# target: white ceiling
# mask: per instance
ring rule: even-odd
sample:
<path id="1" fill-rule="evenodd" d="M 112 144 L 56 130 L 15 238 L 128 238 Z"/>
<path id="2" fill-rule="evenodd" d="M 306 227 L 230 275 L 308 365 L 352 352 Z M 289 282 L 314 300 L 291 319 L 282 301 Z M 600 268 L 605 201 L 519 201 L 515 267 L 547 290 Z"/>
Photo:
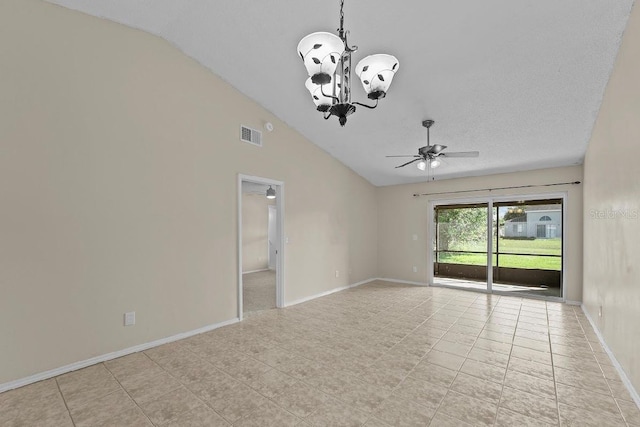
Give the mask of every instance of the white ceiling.
<path id="1" fill-rule="evenodd" d="M 49 0 L 57 4 L 115 21 L 161 36 L 243 92 L 372 183 L 379 186 L 426 180 L 426 174 L 413 166 L 394 170 L 400 160 L 384 158 L 391 154 L 413 154 L 426 143 L 426 133 L 420 122 L 428 117 L 436 121 L 431 133 L 431 142 L 447 145 L 450 151 L 481 151 L 478 159 L 445 159 L 434 175 L 438 179 L 568 165 L 581 164 L 633 0 L 458 0 L 407 0 L 400 2 L 373 0 L 345 0 L 345 26 L 350 32 L 350 43 L 360 46 L 353 63 L 372 53 L 391 53 L 400 60 L 400 67 L 387 96 L 376 110 L 359 109 L 342 129 L 334 118 L 326 122 L 316 110 L 304 85 L 307 75 L 295 48 L 301 38 L 312 31 L 335 31 L 338 25 L 339 1 L 280 0 L 276 1 L 235 0 Z M 359 82 L 353 93 L 355 101 L 368 102 Z"/>

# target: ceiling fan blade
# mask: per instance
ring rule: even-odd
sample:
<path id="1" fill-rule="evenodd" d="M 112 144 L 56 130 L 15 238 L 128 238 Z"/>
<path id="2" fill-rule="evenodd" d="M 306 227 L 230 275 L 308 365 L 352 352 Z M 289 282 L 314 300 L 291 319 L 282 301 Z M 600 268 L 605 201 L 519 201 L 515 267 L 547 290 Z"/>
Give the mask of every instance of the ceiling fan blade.
<path id="1" fill-rule="evenodd" d="M 443 145 L 437 144 L 434 145 L 429 147 L 429 150 L 426 152 L 433 154 L 437 154 L 439 153 L 446 148 L 448 147 Z"/>
<path id="2" fill-rule="evenodd" d="M 422 160 L 422 158 L 420 157 L 403 164 L 395 167 L 396 168 L 400 168 L 416 162 L 420 160 Z"/>
<path id="3" fill-rule="evenodd" d="M 472 158 L 479 157 L 479 152 L 477 151 L 471 151 L 469 152 L 453 152 L 441 153 L 440 156 L 454 158 L 454 157 L 461 158 Z"/>
<path id="4" fill-rule="evenodd" d="M 418 155 L 392 155 L 388 156 L 384 156 L 388 158 L 403 157 L 414 157 L 412 158 L 422 157 Z"/>

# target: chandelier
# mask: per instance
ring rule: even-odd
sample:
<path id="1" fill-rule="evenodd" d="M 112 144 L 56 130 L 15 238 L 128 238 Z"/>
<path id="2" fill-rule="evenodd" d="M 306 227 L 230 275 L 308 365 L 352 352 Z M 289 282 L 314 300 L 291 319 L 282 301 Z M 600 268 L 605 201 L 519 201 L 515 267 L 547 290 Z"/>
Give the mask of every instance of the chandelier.
<path id="1" fill-rule="evenodd" d="M 351 101 L 351 89 L 352 53 L 357 51 L 358 46 L 349 46 L 347 40 L 348 31 L 344 31 L 344 0 L 340 1 L 340 26 L 338 30 L 338 36 L 327 32 L 318 32 L 310 34 L 303 38 L 298 45 L 298 52 L 303 61 L 309 75 L 305 85 L 311 94 L 318 111 L 323 112 L 325 120 L 332 116 L 337 116 L 341 126 L 346 125 L 347 117 L 356 111 L 356 104 L 370 109 L 377 108 L 379 99 L 384 98 L 400 63 L 394 56 L 385 54 L 376 54 L 365 57 L 356 65 L 355 72 L 360 79 L 369 99 L 375 101 L 374 105 L 369 105 Z"/>

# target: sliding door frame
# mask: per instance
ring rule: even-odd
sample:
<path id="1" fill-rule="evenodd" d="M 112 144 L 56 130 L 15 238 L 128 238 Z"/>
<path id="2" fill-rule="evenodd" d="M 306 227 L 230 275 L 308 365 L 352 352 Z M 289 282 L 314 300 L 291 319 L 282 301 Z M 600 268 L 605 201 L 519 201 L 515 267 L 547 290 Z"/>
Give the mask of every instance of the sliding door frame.
<path id="1" fill-rule="evenodd" d="M 464 289 L 472 291 L 501 295 L 513 296 L 513 292 L 493 290 L 493 262 L 492 258 L 493 248 L 493 207 L 495 202 L 525 201 L 531 201 L 543 199 L 562 199 L 561 215 L 562 219 L 561 236 L 561 281 L 562 297 L 528 295 L 517 295 L 522 297 L 552 301 L 566 302 L 566 276 L 565 272 L 566 264 L 566 212 L 568 192 L 557 192 L 555 193 L 519 194 L 492 196 L 484 196 L 469 198 L 460 198 L 432 199 L 428 201 L 427 252 L 427 282 L 429 286 L 455 288 L 455 286 L 436 284 L 434 280 L 434 260 L 433 245 L 436 233 L 434 212 L 435 206 L 446 205 L 483 203 L 488 205 L 487 224 L 487 289 Z"/>

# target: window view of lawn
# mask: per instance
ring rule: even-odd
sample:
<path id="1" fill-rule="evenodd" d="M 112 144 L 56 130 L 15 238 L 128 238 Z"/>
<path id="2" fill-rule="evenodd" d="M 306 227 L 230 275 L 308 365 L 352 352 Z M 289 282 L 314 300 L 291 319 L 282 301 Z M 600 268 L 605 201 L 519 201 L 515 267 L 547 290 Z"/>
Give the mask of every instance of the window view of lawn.
<path id="1" fill-rule="evenodd" d="M 549 270 L 561 271 L 562 239 L 556 236 L 560 229 L 560 224 L 554 222 L 552 217 L 558 219 L 561 211 L 558 204 L 550 204 L 543 206 L 502 206 L 493 209 L 494 236 L 492 262 L 494 266 L 513 268 Z M 459 264 L 481 266 L 487 265 L 486 249 L 487 243 L 487 222 L 488 210 L 486 206 L 470 205 L 440 208 L 436 212 L 437 237 L 435 241 L 437 248 L 435 260 L 440 263 Z M 495 230 L 499 226 L 499 233 Z"/>
<path id="2" fill-rule="evenodd" d="M 552 270 L 561 271 L 561 238 L 527 240 L 511 239 L 500 237 L 498 244 L 499 251 L 498 260 L 500 267 Z M 486 254 L 482 253 L 439 252 L 437 262 L 473 265 L 486 265 Z M 479 252 L 486 251 L 486 242 L 480 241 L 467 241 L 465 242 L 452 242 L 448 249 L 452 251 L 462 251 Z M 495 242 L 494 244 L 493 265 L 496 266 Z M 556 255 L 559 257 L 535 256 L 526 256 L 529 255 Z"/>

